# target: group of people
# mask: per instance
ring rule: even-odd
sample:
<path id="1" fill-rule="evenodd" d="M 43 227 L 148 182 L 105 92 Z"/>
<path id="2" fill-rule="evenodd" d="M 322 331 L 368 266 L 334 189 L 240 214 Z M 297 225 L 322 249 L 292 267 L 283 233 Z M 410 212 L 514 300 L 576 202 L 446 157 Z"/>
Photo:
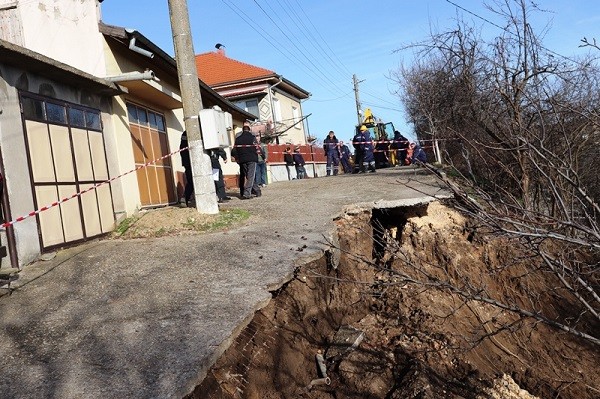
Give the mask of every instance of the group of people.
<path id="1" fill-rule="evenodd" d="M 350 162 L 351 153 L 347 145 L 345 145 L 343 141 L 338 140 L 333 131 L 329 131 L 328 135 L 323 142 L 323 148 L 327 160 L 326 167 L 326 176 L 334 175 L 338 175 L 340 162 L 341 163 L 344 173 L 351 173 L 352 169 Z"/>
<path id="2" fill-rule="evenodd" d="M 384 158 L 383 162 L 379 156 L 379 165 L 405 165 L 416 162 L 426 162 L 426 155 L 424 150 L 414 142 L 410 142 L 396 130 L 391 145 L 385 139 L 374 142 L 371 137 L 369 129 L 365 125 L 361 125 L 352 142 L 354 149 L 354 168 L 351 166 L 351 151 L 344 142 L 336 138 L 334 131 L 330 131 L 323 142 L 323 149 L 326 156 L 326 176 L 338 175 L 340 163 L 345 173 L 363 173 L 376 171 L 376 154 L 382 154 Z M 261 188 L 267 184 L 266 174 L 267 152 L 267 145 L 258 143 L 250 128 L 250 123 L 244 122 L 241 134 L 237 136 L 231 154 L 240 167 L 239 180 L 240 198 L 245 200 L 262 196 Z M 220 161 L 227 162 L 227 154 L 221 147 L 207 150 L 212 165 L 215 188 L 219 203 L 230 200 L 226 193 Z M 293 152 L 289 145 L 284 151 L 284 160 L 289 180 L 292 180 L 291 167 L 295 168 L 297 180 L 306 178 L 305 161 L 301 153 L 299 146 L 295 146 Z M 190 204 L 193 191 L 193 184 L 189 151 L 180 151 L 183 166 L 185 170 L 186 183 L 184 193 L 186 205 Z M 188 147 L 187 135 L 184 130 L 181 139 L 180 150 Z M 388 152 L 393 159 L 388 158 Z M 386 144 L 384 148 L 379 144 Z"/>
<path id="3" fill-rule="evenodd" d="M 394 137 L 391 143 L 385 135 L 376 141 L 372 140 L 369 129 L 365 125 L 361 125 L 353 139 L 353 143 L 355 150 L 355 164 L 354 173 L 375 172 L 376 168 L 400 165 L 398 166 L 413 164 L 418 162 L 424 163 L 428 160 L 425 151 L 416 142 L 411 142 L 398 131 L 394 131 Z"/>
<path id="4" fill-rule="evenodd" d="M 354 149 L 354 168 L 350 165 L 351 154 L 348 146 L 338 139 L 333 131 L 329 132 L 323 143 L 323 149 L 327 159 L 326 168 L 326 176 L 337 175 L 341 163 L 344 173 L 358 173 L 375 172 L 377 168 L 395 165 L 407 165 L 417 161 L 426 163 L 426 155 L 424 150 L 414 142 L 410 143 L 400 132 L 396 130 L 391 146 L 386 136 L 375 142 L 372 138 L 369 130 L 365 125 L 361 125 L 352 142 Z"/>

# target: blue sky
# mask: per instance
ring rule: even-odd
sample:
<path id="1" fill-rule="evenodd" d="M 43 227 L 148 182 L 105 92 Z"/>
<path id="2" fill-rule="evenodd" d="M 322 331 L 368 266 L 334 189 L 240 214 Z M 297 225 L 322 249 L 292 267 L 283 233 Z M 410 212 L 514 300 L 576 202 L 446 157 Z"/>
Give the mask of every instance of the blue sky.
<path id="1" fill-rule="evenodd" d="M 375 116 L 394 123 L 395 127 L 407 135 L 411 136 L 411 126 L 406 123 L 402 105 L 393 93 L 397 86 L 388 76 L 402 64 L 409 65 L 413 55 L 411 51 L 394 51 L 406 44 L 423 40 L 430 32 L 452 28 L 458 14 L 481 27 L 485 35 L 495 35 L 501 30 L 490 23 L 504 26 L 502 19 L 488 9 L 483 1 L 469 0 L 385 0 L 378 1 L 310 0 L 226 0 L 200 1 L 188 0 L 195 54 L 216 50 L 215 43 L 224 44 L 228 57 L 272 70 L 299 85 L 312 94 L 311 98 L 303 103 L 304 115 L 310 114 L 308 126 L 311 133 L 322 139 L 329 130 L 334 130 L 338 138 L 348 140 L 352 135 L 357 119 L 352 80 L 353 73 L 360 79 L 359 91 L 362 108 L 371 108 Z M 591 50 L 578 47 L 583 37 L 600 39 L 600 0 L 537 0 L 545 11 L 531 20 L 537 32 L 546 31 L 543 42 L 546 48 L 565 56 L 583 55 Z M 102 19 L 106 23 L 138 30 L 168 53 L 174 55 L 167 1 L 127 0 L 105 0 L 102 4 Z M 487 22 L 456 7 L 453 3 L 484 18 Z"/>

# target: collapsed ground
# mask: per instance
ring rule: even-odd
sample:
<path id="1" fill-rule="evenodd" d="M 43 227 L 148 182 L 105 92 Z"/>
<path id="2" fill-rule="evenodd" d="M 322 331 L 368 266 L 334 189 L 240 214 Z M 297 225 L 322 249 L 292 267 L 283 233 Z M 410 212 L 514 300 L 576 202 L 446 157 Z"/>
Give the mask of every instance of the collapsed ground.
<path id="1" fill-rule="evenodd" d="M 436 281 L 448 282 L 460 287 L 482 287 L 484 294 L 518 305 L 533 305 L 552 317 L 562 320 L 572 303 L 545 287 L 552 285 L 551 277 L 529 272 L 534 261 L 506 238 L 485 236 L 471 226 L 460 214 L 437 202 L 426 206 L 355 212 L 337 219 L 337 242 L 326 256 L 297 270 L 294 279 L 275 292 L 269 305 L 259 311 L 189 398 L 532 398 L 600 398 L 599 349 L 594 345 L 547 326 L 474 300 L 466 300 Z M 598 331 L 598 324 L 584 320 L 582 324 L 589 332 Z"/>

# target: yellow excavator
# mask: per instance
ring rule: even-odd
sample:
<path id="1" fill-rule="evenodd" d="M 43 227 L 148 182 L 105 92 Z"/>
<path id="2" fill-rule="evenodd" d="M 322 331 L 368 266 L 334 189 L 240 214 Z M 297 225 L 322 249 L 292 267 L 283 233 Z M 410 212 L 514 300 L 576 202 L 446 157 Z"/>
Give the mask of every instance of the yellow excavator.
<path id="1" fill-rule="evenodd" d="M 370 108 L 367 108 L 364 113 L 364 118 L 362 124 L 356 126 L 356 132 L 360 131 L 360 126 L 363 125 L 369 129 L 372 139 L 376 141 L 385 140 L 392 140 L 394 136 L 395 129 L 393 123 L 389 122 L 385 123 L 380 119 L 375 118 Z"/>
<path id="2" fill-rule="evenodd" d="M 392 122 L 384 122 L 374 116 L 370 108 L 367 108 L 364 113 L 364 118 L 362 123 L 356 126 L 356 133 L 360 131 L 361 126 L 366 126 L 370 133 L 371 139 L 376 142 L 374 146 L 375 167 L 378 169 L 396 165 L 398 161 L 396 158 L 396 152 L 391 144 L 395 135 L 395 128 Z"/>

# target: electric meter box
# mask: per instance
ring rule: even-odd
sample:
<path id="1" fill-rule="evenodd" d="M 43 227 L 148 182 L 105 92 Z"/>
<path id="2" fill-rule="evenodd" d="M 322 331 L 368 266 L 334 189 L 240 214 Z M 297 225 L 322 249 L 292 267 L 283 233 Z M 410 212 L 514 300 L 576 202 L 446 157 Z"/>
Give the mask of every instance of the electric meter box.
<path id="1" fill-rule="evenodd" d="M 232 128 L 232 115 L 219 109 L 202 109 L 199 114 L 202 132 L 204 148 L 209 149 L 221 147 L 231 147 L 229 132 Z"/>

